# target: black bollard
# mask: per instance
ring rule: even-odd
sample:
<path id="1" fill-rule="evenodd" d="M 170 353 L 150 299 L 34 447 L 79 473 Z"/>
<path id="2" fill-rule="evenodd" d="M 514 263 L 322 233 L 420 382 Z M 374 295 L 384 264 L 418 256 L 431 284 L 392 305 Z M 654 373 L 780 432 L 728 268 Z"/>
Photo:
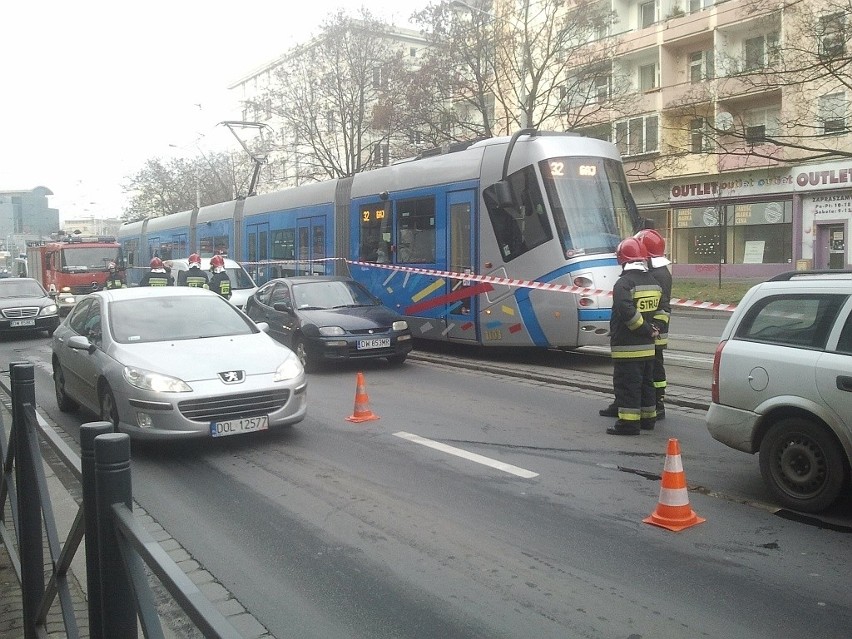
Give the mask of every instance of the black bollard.
<path id="1" fill-rule="evenodd" d="M 80 452 L 82 479 L 82 493 L 85 530 L 85 545 L 88 597 L 90 639 L 106 639 L 103 634 L 100 572 L 98 560 L 98 537 L 96 491 L 95 456 L 94 440 L 97 436 L 112 433 L 114 429 L 112 423 L 103 421 L 83 424 L 80 429 Z"/>
<path id="2" fill-rule="evenodd" d="M 98 562 L 100 566 L 102 636 L 111 639 L 136 638 L 137 628 L 135 598 L 129 573 L 122 559 L 119 543 L 119 537 L 112 510 L 113 504 L 120 504 L 132 511 L 132 492 L 130 462 L 130 440 L 127 434 L 120 433 L 100 434 L 94 440 L 98 541 Z"/>
<path id="3" fill-rule="evenodd" d="M 25 639 L 35 639 L 38 610 L 45 593 L 42 518 L 36 470 L 36 464 L 41 464 L 41 458 L 33 459 L 31 452 L 31 442 L 38 441 L 36 433 L 25 421 L 24 404 L 35 405 L 34 367 L 30 362 L 10 362 L 10 372 L 12 407 L 12 430 L 14 434 L 14 447 L 19 526 L 18 547 L 21 565 L 22 607 Z"/>

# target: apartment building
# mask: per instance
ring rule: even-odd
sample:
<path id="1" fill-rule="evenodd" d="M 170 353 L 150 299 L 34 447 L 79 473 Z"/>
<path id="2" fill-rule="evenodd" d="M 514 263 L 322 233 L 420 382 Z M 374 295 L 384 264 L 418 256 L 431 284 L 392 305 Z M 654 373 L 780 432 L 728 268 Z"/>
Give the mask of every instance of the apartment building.
<path id="1" fill-rule="evenodd" d="M 631 178 L 631 186 L 642 213 L 667 235 L 674 273 L 679 276 L 762 278 L 795 268 L 850 268 L 848 242 L 852 209 L 852 142 L 848 96 L 843 87 L 843 73 L 848 80 L 850 17 L 836 2 L 783 3 L 748 0 L 613 0 L 611 7 L 617 18 L 608 37 L 618 39 L 609 82 L 601 82 L 604 91 L 619 82 L 628 83 L 637 94 L 629 114 L 612 112 L 587 132 L 617 142 Z"/>

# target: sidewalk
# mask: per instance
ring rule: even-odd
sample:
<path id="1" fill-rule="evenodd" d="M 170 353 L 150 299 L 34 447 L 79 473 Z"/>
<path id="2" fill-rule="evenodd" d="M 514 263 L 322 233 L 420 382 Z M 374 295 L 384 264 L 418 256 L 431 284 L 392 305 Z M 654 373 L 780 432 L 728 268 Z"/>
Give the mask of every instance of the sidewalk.
<path id="1" fill-rule="evenodd" d="M 253 617 L 213 575 L 205 569 L 142 508 L 134 503 L 134 515 L 198 588 L 201 592 L 245 639 L 274 639 L 263 625 Z M 24 639 L 21 586 L 4 545 L 0 544 L 0 639 Z M 61 546 L 63 547 L 79 507 L 79 486 L 72 475 L 64 480 L 56 474 L 50 464 L 45 461 L 44 468 Z M 152 588 L 166 639 L 202 638 L 202 634 L 173 600 L 170 594 L 153 577 Z M 73 557 L 68 583 L 80 638 L 89 637 L 85 547 L 85 538 Z M 57 595 L 50 610 L 46 625 L 48 639 L 65 639 L 67 635 L 64 626 L 61 607 Z M 11 426 L 10 399 L 0 388 L 0 414 L 7 441 Z M 8 502 L 4 514 L 4 524 L 11 535 L 15 534 Z M 57 464 L 61 462 L 43 445 L 42 451 L 46 458 Z M 45 539 L 44 560 L 50 570 L 50 553 Z M 69 446 L 79 452 L 78 446 L 63 434 Z M 139 637 L 144 637 L 140 629 Z"/>

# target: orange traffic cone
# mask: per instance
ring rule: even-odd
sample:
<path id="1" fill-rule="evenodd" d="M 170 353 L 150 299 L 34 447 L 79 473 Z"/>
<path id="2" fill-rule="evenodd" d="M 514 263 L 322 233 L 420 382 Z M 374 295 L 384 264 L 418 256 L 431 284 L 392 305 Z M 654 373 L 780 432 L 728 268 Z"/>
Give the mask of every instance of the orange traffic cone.
<path id="1" fill-rule="evenodd" d="M 379 419 L 379 417 L 372 412 L 369 407 L 369 399 L 366 392 L 364 376 L 362 372 L 357 372 L 357 382 L 353 415 L 346 418 L 348 421 L 357 423 Z"/>
<path id="2" fill-rule="evenodd" d="M 655 511 L 642 521 L 674 531 L 679 531 L 705 521 L 690 508 L 685 474 L 683 469 L 678 439 L 669 438 L 658 504 Z"/>

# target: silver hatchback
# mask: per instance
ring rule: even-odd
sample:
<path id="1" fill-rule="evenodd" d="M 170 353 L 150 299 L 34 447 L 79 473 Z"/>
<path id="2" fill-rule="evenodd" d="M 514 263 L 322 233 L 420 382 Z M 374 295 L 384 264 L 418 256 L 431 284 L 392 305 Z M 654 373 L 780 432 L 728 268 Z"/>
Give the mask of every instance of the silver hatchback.
<path id="1" fill-rule="evenodd" d="M 848 489 L 852 456 L 852 272 L 790 272 L 753 287 L 745 296 L 725 327 L 713 361 L 712 401 L 705 420 L 711 436 L 730 447 L 749 453 L 759 452 L 759 464 L 764 481 L 778 502 L 787 508 L 814 513 L 828 508 Z"/>
<path id="2" fill-rule="evenodd" d="M 301 421 L 306 415 L 306 378 L 302 364 L 291 350 L 277 342 L 221 296 L 206 290 L 183 287 L 143 288 L 98 291 L 82 300 L 53 334 L 52 360 L 56 399 L 59 409 L 67 412 L 81 405 L 136 439 L 165 440 L 219 437 L 272 429 Z"/>

